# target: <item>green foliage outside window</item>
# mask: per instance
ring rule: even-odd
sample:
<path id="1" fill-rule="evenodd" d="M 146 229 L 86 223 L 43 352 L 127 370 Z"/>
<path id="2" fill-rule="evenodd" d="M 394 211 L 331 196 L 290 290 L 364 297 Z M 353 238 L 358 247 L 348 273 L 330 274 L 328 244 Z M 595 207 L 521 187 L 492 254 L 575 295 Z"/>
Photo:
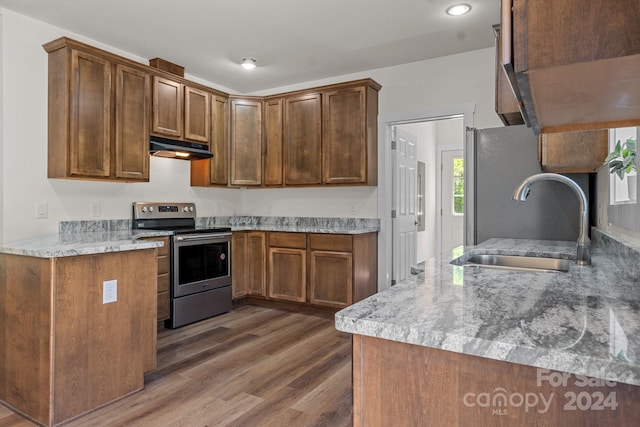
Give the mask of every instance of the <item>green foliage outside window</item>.
<path id="1" fill-rule="evenodd" d="M 453 214 L 464 214 L 464 158 L 457 158 L 453 160 Z"/>

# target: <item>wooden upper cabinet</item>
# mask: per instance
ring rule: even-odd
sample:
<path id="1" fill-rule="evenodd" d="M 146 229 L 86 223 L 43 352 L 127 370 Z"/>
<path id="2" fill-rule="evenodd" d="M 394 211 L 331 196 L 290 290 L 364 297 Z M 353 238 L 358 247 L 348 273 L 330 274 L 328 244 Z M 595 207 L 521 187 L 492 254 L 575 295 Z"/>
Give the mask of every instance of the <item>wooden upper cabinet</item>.
<path id="1" fill-rule="evenodd" d="M 516 96 L 506 73 L 500 62 L 502 56 L 501 52 L 503 47 L 500 25 L 494 25 L 493 27 L 496 40 L 495 100 L 495 108 L 496 112 L 505 126 L 524 124 L 524 120 L 520 111 L 520 104 Z"/>
<path id="2" fill-rule="evenodd" d="M 307 185 L 322 184 L 322 170 L 321 97 L 321 93 L 312 93 L 287 97 L 285 99 L 284 142 L 284 179 L 285 185 Z"/>
<path id="3" fill-rule="evenodd" d="M 323 94 L 323 182 L 327 184 L 356 184 L 377 185 L 377 90 L 367 85 L 328 91 Z"/>
<path id="4" fill-rule="evenodd" d="M 110 176 L 111 128 L 112 113 L 111 108 L 111 65 L 109 61 L 89 53 L 73 50 L 71 54 L 71 79 L 70 154 L 70 175 L 106 177 Z"/>
<path id="5" fill-rule="evenodd" d="M 227 186 L 229 182 L 229 102 L 226 96 L 211 94 L 211 116 L 210 120 L 211 124 L 211 136 L 210 149 L 213 154 L 213 158 L 195 160 L 191 161 L 191 186 Z"/>
<path id="6" fill-rule="evenodd" d="M 267 186 L 281 186 L 283 183 L 283 98 L 276 98 L 265 100 L 265 142 L 264 183 Z"/>
<path id="7" fill-rule="evenodd" d="M 214 155 L 211 160 L 212 164 L 211 169 L 211 183 L 214 185 L 228 185 L 229 140 L 229 118 L 228 97 L 217 95 L 212 96 L 211 139 L 211 144 L 210 148 Z"/>
<path id="8" fill-rule="evenodd" d="M 184 139 L 200 143 L 208 144 L 210 139 L 210 121 L 211 117 L 210 108 L 210 94 L 205 91 L 185 86 L 184 89 Z"/>
<path id="9" fill-rule="evenodd" d="M 549 0 L 503 0 L 502 14 L 503 42 L 506 52 L 503 58 L 504 67 L 513 69 L 528 121 L 536 134 L 640 125 L 640 27 L 638 23 L 640 4 L 637 0 L 593 0 L 586 2 L 579 0 L 566 0 L 558 7 L 551 7 Z"/>
<path id="10" fill-rule="evenodd" d="M 167 137 L 181 139 L 183 136 L 183 123 L 184 119 L 183 112 L 183 84 L 163 77 L 154 76 L 153 81 L 153 105 L 152 114 L 153 118 L 152 125 L 152 133 Z"/>
<path id="11" fill-rule="evenodd" d="M 115 68 L 115 127 L 116 177 L 127 179 L 149 179 L 149 106 L 150 77 L 147 73 L 118 63 Z"/>
<path id="12" fill-rule="evenodd" d="M 230 98 L 230 121 L 231 125 L 230 134 L 230 185 L 241 186 L 262 186 L 262 161 L 263 157 L 262 128 L 263 124 L 262 109 L 262 100 Z"/>
<path id="13" fill-rule="evenodd" d="M 130 64 L 124 59 L 84 44 L 65 38 L 60 38 L 44 45 L 49 60 L 48 87 L 48 178 L 59 178 L 144 181 L 149 180 L 149 102 L 150 78 L 143 68 Z"/>
<path id="14" fill-rule="evenodd" d="M 566 173 L 589 173 L 594 172 L 603 164 L 608 152 L 608 139 L 609 133 L 607 129 L 602 130 L 569 132 L 544 134 L 538 135 L 539 153 L 539 159 L 542 169 L 547 172 Z"/>

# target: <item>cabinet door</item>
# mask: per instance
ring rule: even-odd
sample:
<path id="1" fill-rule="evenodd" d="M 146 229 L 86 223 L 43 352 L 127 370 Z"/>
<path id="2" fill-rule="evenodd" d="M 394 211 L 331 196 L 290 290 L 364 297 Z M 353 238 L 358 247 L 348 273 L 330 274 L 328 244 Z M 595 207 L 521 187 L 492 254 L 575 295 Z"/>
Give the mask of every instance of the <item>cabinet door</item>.
<path id="1" fill-rule="evenodd" d="M 302 185 L 321 184 L 322 180 L 321 167 L 322 163 L 321 134 L 321 94 L 309 94 L 285 98 L 285 123 L 284 136 L 285 154 L 284 177 L 286 185 Z"/>
<path id="2" fill-rule="evenodd" d="M 191 181 L 191 186 L 227 186 L 229 181 L 228 176 L 229 147 L 228 130 L 229 114 L 228 105 L 228 98 L 223 96 L 213 95 L 211 99 L 211 135 L 210 148 L 213 154 L 213 158 L 207 159 L 194 160 L 190 161 Z"/>
<path id="3" fill-rule="evenodd" d="M 149 181 L 149 105 L 150 75 L 144 72 L 121 64 L 116 64 L 115 71 L 115 174 L 118 178 Z"/>
<path id="4" fill-rule="evenodd" d="M 229 184 L 240 186 L 258 186 L 262 184 L 262 101 L 231 99 L 230 104 L 231 108 L 230 163 L 230 169 L 231 175 Z"/>
<path id="5" fill-rule="evenodd" d="M 182 84 L 168 79 L 155 76 L 153 81 L 152 132 L 165 136 L 180 139 L 183 137 L 183 91 Z"/>
<path id="6" fill-rule="evenodd" d="M 216 95 L 212 97 L 212 113 L 211 150 L 215 156 L 211 160 L 211 184 L 216 185 L 228 185 L 228 142 L 228 125 L 229 119 L 228 102 L 228 98 Z"/>
<path id="7" fill-rule="evenodd" d="M 495 83 L 495 108 L 496 112 L 505 126 L 524 124 L 524 120 L 520 112 L 520 105 L 503 66 L 501 62 L 503 45 L 500 25 L 494 25 L 494 33 L 496 40 L 496 65 L 495 70 L 496 74 Z"/>
<path id="8" fill-rule="evenodd" d="M 184 88 L 184 139 L 200 143 L 209 144 L 210 136 L 210 93 L 186 86 Z"/>
<path id="9" fill-rule="evenodd" d="M 87 53 L 73 50 L 71 56 L 71 77 L 70 132 L 69 171 L 71 176 L 109 177 L 110 173 L 111 119 L 111 65 L 109 61 Z"/>
<path id="10" fill-rule="evenodd" d="M 365 183 L 367 170 L 366 96 L 364 87 L 357 87 L 324 93 L 323 161 L 323 174 L 324 182 L 330 184 L 357 183 Z"/>
<path id="11" fill-rule="evenodd" d="M 246 280 L 245 284 L 248 295 L 266 296 L 266 234 L 263 232 L 248 232 L 246 238 L 245 264 L 246 276 Z"/>
<path id="12" fill-rule="evenodd" d="M 245 252 L 246 254 L 246 232 L 232 232 L 232 243 L 231 247 L 232 255 L 232 295 L 233 299 L 242 297 L 246 295 L 246 288 L 245 281 L 246 273 L 245 269 L 246 259 Z"/>
<path id="13" fill-rule="evenodd" d="M 269 298 L 306 303 L 306 249 L 277 248 L 269 248 Z"/>
<path id="14" fill-rule="evenodd" d="M 280 98 L 267 100 L 265 104 L 265 161 L 264 184 L 276 186 L 283 184 L 283 117 L 282 113 L 283 107 L 283 99 Z"/>
<path id="15" fill-rule="evenodd" d="M 352 254 L 348 252 L 343 252 L 312 250 L 310 254 L 310 296 L 309 301 L 311 304 L 331 307 L 342 308 L 352 304 L 353 300 L 352 294 L 353 292 L 353 269 Z"/>

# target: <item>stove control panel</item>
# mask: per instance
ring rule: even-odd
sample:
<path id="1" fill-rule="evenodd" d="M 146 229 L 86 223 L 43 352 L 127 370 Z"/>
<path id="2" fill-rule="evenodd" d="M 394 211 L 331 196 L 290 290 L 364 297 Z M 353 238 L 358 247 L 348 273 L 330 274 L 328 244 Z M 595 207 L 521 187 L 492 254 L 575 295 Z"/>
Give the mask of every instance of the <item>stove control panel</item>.
<path id="1" fill-rule="evenodd" d="M 163 219 L 186 218 L 196 218 L 196 211 L 194 203 L 172 203 L 150 202 L 133 202 L 133 219 Z"/>

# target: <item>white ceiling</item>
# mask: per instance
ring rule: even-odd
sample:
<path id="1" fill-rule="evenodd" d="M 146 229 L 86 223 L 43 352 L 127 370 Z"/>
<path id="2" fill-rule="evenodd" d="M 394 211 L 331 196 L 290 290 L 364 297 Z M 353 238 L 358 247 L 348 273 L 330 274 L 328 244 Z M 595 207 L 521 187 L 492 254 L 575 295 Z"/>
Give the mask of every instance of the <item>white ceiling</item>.
<path id="1" fill-rule="evenodd" d="M 456 0 L 142 0 L 0 0 L 0 6 L 102 42 L 144 58 L 159 57 L 186 67 L 186 73 L 223 86 L 239 93 L 249 93 L 297 83 L 417 61 L 494 46 L 491 25 L 500 22 L 500 0 L 462 0 L 472 6 L 471 13 L 461 17 L 449 17 L 444 10 Z M 242 57 L 256 57 L 259 67 L 251 72 L 245 71 L 238 65 Z"/>

